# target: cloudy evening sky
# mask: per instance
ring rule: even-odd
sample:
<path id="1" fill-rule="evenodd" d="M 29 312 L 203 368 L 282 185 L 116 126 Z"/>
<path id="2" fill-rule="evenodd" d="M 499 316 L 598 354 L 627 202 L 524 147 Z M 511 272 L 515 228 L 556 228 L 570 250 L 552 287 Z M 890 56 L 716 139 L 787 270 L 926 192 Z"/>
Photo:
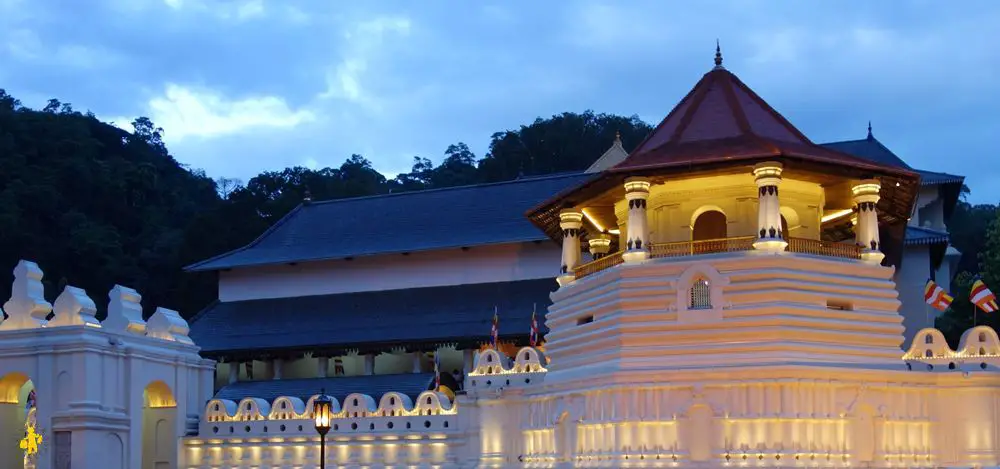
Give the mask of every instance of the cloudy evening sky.
<path id="1" fill-rule="evenodd" d="M 864 137 L 868 119 L 873 122 L 875 136 L 914 167 L 966 175 L 974 203 L 1000 200 L 1000 168 L 996 140 L 1000 126 L 1000 50 L 997 46 L 1000 1 L 822 2 L 733 0 L 693 2 L 588 0 L 548 2 L 522 1 L 149 0 L 0 0 L 0 86 L 29 106 L 39 108 L 52 96 L 112 122 L 126 122 L 143 114 L 165 129 L 165 140 L 176 159 L 215 177 L 249 178 L 260 172 L 298 165 L 310 167 L 338 166 L 352 153 L 362 154 L 387 176 L 409 169 L 415 154 L 439 161 L 447 145 L 464 140 L 481 158 L 492 133 L 530 123 L 535 117 L 585 110 L 638 116 L 655 125 L 711 66 L 716 36 L 721 38 L 726 65 L 812 139 L 821 142 Z"/>

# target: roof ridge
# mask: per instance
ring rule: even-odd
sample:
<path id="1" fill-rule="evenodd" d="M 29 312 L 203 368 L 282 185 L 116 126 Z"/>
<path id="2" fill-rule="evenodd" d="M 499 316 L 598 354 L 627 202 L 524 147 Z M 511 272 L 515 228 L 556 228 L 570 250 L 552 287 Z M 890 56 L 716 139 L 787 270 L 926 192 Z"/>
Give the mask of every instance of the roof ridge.
<path id="1" fill-rule="evenodd" d="M 456 186 L 422 189 L 408 191 L 352 197 L 311 201 L 310 206 L 362 200 L 430 193 L 472 188 L 477 187 L 489 187 L 502 185 L 561 178 L 586 175 L 585 171 L 565 171 L 563 172 L 543 175 L 523 177 L 511 180 L 500 181 Z"/>
<path id="2" fill-rule="evenodd" d="M 306 204 L 300 203 L 298 205 L 283 216 L 276 222 L 269 227 L 251 242 L 243 246 L 188 265 L 182 268 L 183 271 L 190 271 L 200 266 L 224 257 L 243 251 L 255 246 L 270 234 L 281 226 L 288 220 L 292 218 L 294 214 L 301 210 Z"/>

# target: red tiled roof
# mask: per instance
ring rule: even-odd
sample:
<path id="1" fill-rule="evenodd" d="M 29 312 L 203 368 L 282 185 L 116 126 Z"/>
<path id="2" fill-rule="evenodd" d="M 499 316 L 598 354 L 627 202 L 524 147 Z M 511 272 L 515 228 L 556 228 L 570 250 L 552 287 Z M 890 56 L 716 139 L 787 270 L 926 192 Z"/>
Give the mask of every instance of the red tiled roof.
<path id="1" fill-rule="evenodd" d="M 843 164 L 853 167 L 897 171 L 897 169 L 816 145 L 728 70 L 718 66 L 705 75 L 657 127 L 625 160 L 613 167 L 611 171 L 621 171 L 777 156 L 787 156 L 828 163 Z"/>

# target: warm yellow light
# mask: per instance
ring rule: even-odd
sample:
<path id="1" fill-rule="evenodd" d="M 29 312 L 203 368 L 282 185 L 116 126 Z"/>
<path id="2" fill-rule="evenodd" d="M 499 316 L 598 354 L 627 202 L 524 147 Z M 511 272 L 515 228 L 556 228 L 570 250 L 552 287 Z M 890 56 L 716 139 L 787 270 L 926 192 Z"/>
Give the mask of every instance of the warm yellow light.
<path id="1" fill-rule="evenodd" d="M 630 178 L 625 181 L 624 188 L 627 193 L 632 192 L 648 192 L 651 185 L 649 181 L 639 178 Z"/>
<path id="2" fill-rule="evenodd" d="M 838 210 L 826 215 L 821 218 L 821 222 L 825 223 L 829 221 L 841 218 L 849 214 L 853 213 L 853 209 L 841 209 L 843 210 Z"/>
<path id="3" fill-rule="evenodd" d="M 583 208 L 581 211 L 583 215 L 599 232 L 603 233 L 605 230 L 603 226 L 597 222 L 593 216 L 588 213 L 587 209 Z"/>

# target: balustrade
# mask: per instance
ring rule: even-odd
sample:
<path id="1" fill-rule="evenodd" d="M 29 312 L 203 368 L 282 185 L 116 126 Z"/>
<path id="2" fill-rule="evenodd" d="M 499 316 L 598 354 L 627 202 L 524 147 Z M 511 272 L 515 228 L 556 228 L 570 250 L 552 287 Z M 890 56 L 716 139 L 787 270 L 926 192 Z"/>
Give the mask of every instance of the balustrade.
<path id="1" fill-rule="evenodd" d="M 719 239 L 662 243 L 655 243 L 650 246 L 650 258 L 673 258 L 708 254 L 751 251 L 756 237 L 752 236 Z M 858 245 L 802 238 L 787 238 L 788 244 L 786 251 L 795 253 L 846 259 L 861 259 L 862 248 Z M 623 263 L 622 250 L 579 266 L 575 270 L 575 278 L 580 279 Z"/>

